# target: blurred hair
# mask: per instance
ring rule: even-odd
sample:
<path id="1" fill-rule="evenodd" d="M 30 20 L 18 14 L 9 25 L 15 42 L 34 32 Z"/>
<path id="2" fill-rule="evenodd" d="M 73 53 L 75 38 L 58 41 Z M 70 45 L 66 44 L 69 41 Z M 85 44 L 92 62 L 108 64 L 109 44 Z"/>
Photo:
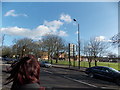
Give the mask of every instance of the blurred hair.
<path id="1" fill-rule="evenodd" d="M 24 57 L 20 59 L 20 61 L 15 64 L 10 72 L 11 73 L 9 77 L 6 79 L 10 82 L 12 82 L 12 81 L 17 83 L 21 85 L 25 84 L 34 83 L 39 83 L 40 79 L 39 81 L 40 73 L 40 65 L 36 58 L 32 55 L 28 55 L 24 56 Z"/>

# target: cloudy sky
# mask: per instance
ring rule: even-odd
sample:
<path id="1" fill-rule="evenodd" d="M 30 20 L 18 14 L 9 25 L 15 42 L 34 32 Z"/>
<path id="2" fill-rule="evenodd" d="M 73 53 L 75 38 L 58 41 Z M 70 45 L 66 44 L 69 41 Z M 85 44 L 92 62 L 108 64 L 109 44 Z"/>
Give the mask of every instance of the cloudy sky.
<path id="1" fill-rule="evenodd" d="M 12 45 L 14 39 L 20 39 L 25 37 L 34 39 L 35 40 L 40 40 L 42 36 L 43 36 L 50 33 L 58 35 L 65 39 L 68 42 L 73 43 L 77 43 L 77 23 L 73 21 L 74 17 L 80 25 L 80 37 L 82 41 L 84 41 L 88 40 L 93 37 L 96 37 L 97 40 L 100 40 L 109 41 L 110 38 L 118 32 L 118 9 L 117 2 L 55 2 L 10 2 L 3 2 L 2 5 L 2 29 L 1 27 L 2 34 L 5 34 L 4 41 L 4 45 Z"/>

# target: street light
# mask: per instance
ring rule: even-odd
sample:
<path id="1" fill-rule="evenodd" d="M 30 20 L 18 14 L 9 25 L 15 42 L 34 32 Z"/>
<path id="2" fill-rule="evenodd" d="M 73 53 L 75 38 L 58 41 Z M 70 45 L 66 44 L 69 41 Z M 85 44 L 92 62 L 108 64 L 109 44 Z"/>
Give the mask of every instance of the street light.
<path id="1" fill-rule="evenodd" d="M 80 33 L 79 24 L 76 19 L 73 19 L 73 21 L 75 21 L 78 25 L 78 66 L 80 70 Z"/>
<path id="2" fill-rule="evenodd" d="M 5 38 L 5 34 L 3 34 L 2 39 L 2 49 L 3 47 Z"/>

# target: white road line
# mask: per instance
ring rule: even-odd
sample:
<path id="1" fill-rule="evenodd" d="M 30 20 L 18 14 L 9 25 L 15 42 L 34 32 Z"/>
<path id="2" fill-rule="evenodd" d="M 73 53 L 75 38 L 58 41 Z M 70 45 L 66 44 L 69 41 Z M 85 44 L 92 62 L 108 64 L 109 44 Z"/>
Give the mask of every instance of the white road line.
<path id="1" fill-rule="evenodd" d="M 68 79 L 71 80 L 84 84 L 89 86 L 97 88 L 98 86 L 93 85 L 82 81 L 71 78 L 64 76 L 63 77 Z M 44 70 L 44 71 L 52 74 L 54 73 L 49 71 Z"/>
<path id="2" fill-rule="evenodd" d="M 97 88 L 98 86 L 93 85 L 82 81 L 71 78 L 64 76 L 66 78 L 80 83 L 93 87 Z"/>
<path id="3" fill-rule="evenodd" d="M 52 74 L 54 74 L 52 72 L 45 70 L 44 71 L 49 73 Z"/>
<path id="4" fill-rule="evenodd" d="M 12 65 L 10 64 L 1 64 L 0 62 L 0 65 Z"/>
<path id="5" fill-rule="evenodd" d="M 106 87 L 101 87 L 102 89 L 106 89 Z"/>

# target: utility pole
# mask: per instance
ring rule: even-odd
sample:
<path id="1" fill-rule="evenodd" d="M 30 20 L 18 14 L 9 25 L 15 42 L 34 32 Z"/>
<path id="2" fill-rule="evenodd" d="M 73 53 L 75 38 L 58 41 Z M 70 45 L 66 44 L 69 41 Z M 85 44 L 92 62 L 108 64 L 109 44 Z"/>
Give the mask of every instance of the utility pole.
<path id="1" fill-rule="evenodd" d="M 69 69 L 71 64 L 70 57 L 70 42 L 69 45 L 69 51 L 68 55 L 69 59 Z"/>
<path id="2" fill-rule="evenodd" d="M 73 43 L 73 65 L 75 68 L 75 45 Z"/>
<path id="3" fill-rule="evenodd" d="M 79 24 L 76 19 L 73 19 L 73 21 L 75 21 L 78 25 L 78 66 L 80 70 L 80 33 Z"/>
<path id="4" fill-rule="evenodd" d="M 5 36 L 5 33 L 2 37 L 2 48 L 3 48 Z"/>

